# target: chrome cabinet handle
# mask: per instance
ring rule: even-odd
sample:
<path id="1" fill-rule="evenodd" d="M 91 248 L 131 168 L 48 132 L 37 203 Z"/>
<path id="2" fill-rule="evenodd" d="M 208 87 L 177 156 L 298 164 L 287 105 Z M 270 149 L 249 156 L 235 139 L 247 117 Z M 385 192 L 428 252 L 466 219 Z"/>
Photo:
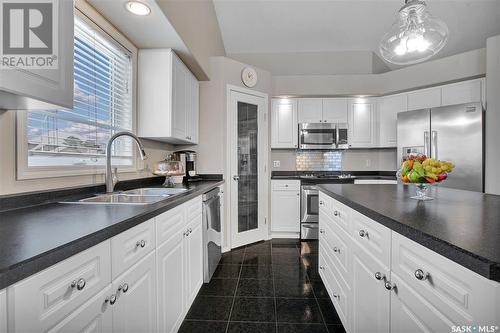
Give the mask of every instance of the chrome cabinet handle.
<path id="1" fill-rule="evenodd" d="M 123 291 L 121 292 L 126 293 L 128 291 L 129 287 L 130 286 L 126 283 L 122 284 L 124 285 L 119 285 L 118 290 L 119 291 Z"/>
<path id="2" fill-rule="evenodd" d="M 323 205 L 323 201 L 319 201 L 319 205 L 323 206 L 321 205 Z"/>
<path id="3" fill-rule="evenodd" d="M 390 281 L 386 281 L 384 285 L 386 289 L 390 291 L 394 289 L 396 289 L 396 285 L 391 283 Z"/>
<path id="4" fill-rule="evenodd" d="M 144 248 L 146 244 L 145 240 L 141 240 L 136 242 L 136 247 L 139 247 Z"/>
<path id="5" fill-rule="evenodd" d="M 105 302 L 110 302 L 108 303 L 112 305 L 115 304 L 117 299 L 116 295 L 112 294 L 114 295 L 112 295 L 108 298 L 105 299 Z"/>
<path id="6" fill-rule="evenodd" d="M 320 233 L 323 234 L 325 233 L 325 230 L 324 229 L 320 229 Z"/>
<path id="7" fill-rule="evenodd" d="M 414 274 L 417 279 L 422 281 L 427 279 L 429 277 L 429 273 L 423 273 L 425 272 L 421 269 L 417 269 L 414 273 Z"/>
<path id="8" fill-rule="evenodd" d="M 82 278 L 78 279 L 78 281 L 74 279 L 71 283 L 71 288 L 77 288 L 78 291 L 83 290 L 86 285 L 86 280 Z"/>
<path id="9" fill-rule="evenodd" d="M 339 214 L 339 212 L 335 210 L 334 212 L 334 216 L 338 216 Z"/>
<path id="10" fill-rule="evenodd" d="M 363 238 L 364 237 L 368 237 L 368 232 L 362 229 L 359 231 L 359 236 Z"/>
<path id="11" fill-rule="evenodd" d="M 340 300 L 340 295 L 339 294 L 335 294 L 334 292 L 333 297 L 336 298 L 338 300 Z"/>
<path id="12" fill-rule="evenodd" d="M 334 247 L 333 250 L 335 253 L 340 253 L 340 249 L 338 247 Z"/>
<path id="13" fill-rule="evenodd" d="M 322 270 L 324 270 L 324 266 L 322 266 L 318 267 Z"/>
<path id="14" fill-rule="evenodd" d="M 239 176 L 235 175 L 233 176 L 233 180 L 237 181 L 241 178 Z"/>
<path id="15" fill-rule="evenodd" d="M 188 230 L 188 236 L 191 232 L 192 234 L 192 230 L 190 227 Z"/>
<path id="16" fill-rule="evenodd" d="M 383 276 L 380 272 L 376 272 L 374 275 L 375 279 L 377 280 L 381 280 L 386 276 Z"/>

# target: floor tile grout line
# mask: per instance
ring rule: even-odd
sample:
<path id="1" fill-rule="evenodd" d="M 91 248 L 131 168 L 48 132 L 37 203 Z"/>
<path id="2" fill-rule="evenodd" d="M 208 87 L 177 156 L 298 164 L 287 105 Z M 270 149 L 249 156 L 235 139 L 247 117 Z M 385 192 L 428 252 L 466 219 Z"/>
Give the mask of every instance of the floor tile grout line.
<path id="1" fill-rule="evenodd" d="M 271 255 L 271 272 L 273 283 L 273 296 L 274 296 L 273 300 L 274 304 L 275 320 L 275 332 L 277 333 L 279 332 L 278 323 L 277 307 L 276 292 L 275 284 L 274 267 L 274 262 L 272 259 L 273 251 L 273 247 L 271 242 L 271 251 L 270 249 Z"/>
<path id="2" fill-rule="evenodd" d="M 240 279 L 243 266 L 244 265 L 240 265 L 240 268 L 237 280 L 236 287 L 234 291 L 233 299 L 229 314 L 226 328 L 225 333 L 228 333 L 229 329 L 230 321 L 236 298 L 237 290 L 238 292 L 238 287 Z M 242 261 L 244 261 L 246 253 L 246 247 L 245 247 L 243 252 L 243 256 Z"/>

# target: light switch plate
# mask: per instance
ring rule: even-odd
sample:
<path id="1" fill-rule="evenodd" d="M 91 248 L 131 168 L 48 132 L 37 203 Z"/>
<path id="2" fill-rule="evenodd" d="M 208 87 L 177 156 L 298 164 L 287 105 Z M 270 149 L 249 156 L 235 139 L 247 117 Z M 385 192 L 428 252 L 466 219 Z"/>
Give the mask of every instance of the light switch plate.
<path id="1" fill-rule="evenodd" d="M 273 167 L 275 168 L 279 168 L 280 166 L 280 162 L 279 160 L 275 160 L 274 162 L 273 160 Z"/>

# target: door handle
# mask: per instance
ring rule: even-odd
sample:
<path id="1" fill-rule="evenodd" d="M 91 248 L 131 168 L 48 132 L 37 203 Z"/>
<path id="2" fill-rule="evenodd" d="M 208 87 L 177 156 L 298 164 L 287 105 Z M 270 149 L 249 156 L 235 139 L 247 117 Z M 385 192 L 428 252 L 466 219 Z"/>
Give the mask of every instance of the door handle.
<path id="1" fill-rule="evenodd" d="M 237 175 L 234 175 L 233 178 L 233 180 L 237 181 L 241 178 Z"/>
<path id="2" fill-rule="evenodd" d="M 437 135 L 438 135 L 437 131 L 432 131 L 431 134 L 431 155 L 433 159 L 438 159 L 437 139 Z"/>
<path id="3" fill-rule="evenodd" d="M 429 133 L 428 131 L 424 131 L 424 155 L 427 155 L 425 156 L 430 157 L 429 150 L 430 145 L 429 138 Z"/>

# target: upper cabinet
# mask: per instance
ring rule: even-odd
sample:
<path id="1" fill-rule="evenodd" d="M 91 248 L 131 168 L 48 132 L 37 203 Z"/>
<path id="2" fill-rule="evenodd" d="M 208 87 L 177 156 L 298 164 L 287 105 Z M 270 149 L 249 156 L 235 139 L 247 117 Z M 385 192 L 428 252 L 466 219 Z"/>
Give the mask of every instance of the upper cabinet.
<path id="1" fill-rule="evenodd" d="M 397 147 L 397 115 L 399 112 L 403 112 L 407 110 L 407 96 L 403 94 L 380 97 L 378 100 L 378 122 L 379 124 L 378 147 Z"/>
<path id="2" fill-rule="evenodd" d="M 347 98 L 303 98 L 298 100 L 298 123 L 347 123 Z"/>
<path id="3" fill-rule="evenodd" d="M 198 144 L 199 108 L 199 85 L 197 80 L 194 76 L 171 49 L 144 49 L 139 51 L 138 82 L 138 132 L 140 137 L 176 144 Z"/>
<path id="4" fill-rule="evenodd" d="M 271 125 L 271 148 L 298 148 L 298 133 L 297 110 L 297 100 L 293 99 L 273 99 L 272 102 Z"/>
<path id="5" fill-rule="evenodd" d="M 375 147 L 377 142 L 376 131 L 376 98 L 354 98 L 349 100 L 348 104 L 349 128 L 349 146 L 353 148 L 366 148 Z"/>
<path id="6" fill-rule="evenodd" d="M 411 92 L 407 93 L 407 111 L 429 108 L 437 107 L 441 106 L 441 87 L 436 87 L 434 88 L 424 89 Z"/>
<path id="7" fill-rule="evenodd" d="M 52 69 L 6 69 L 4 68 L 0 69 L 0 109 L 13 110 L 41 109 L 68 108 L 73 108 L 73 78 L 74 12 L 73 1 L 57 1 L 52 4 L 59 7 L 54 11 L 58 16 L 57 33 L 52 36 L 58 42 L 53 44 L 57 49 L 57 67 Z M 25 36 L 24 41 L 29 40 Z M 45 55 L 43 58 L 48 61 Z M 23 45 L 25 48 L 30 46 Z"/>

